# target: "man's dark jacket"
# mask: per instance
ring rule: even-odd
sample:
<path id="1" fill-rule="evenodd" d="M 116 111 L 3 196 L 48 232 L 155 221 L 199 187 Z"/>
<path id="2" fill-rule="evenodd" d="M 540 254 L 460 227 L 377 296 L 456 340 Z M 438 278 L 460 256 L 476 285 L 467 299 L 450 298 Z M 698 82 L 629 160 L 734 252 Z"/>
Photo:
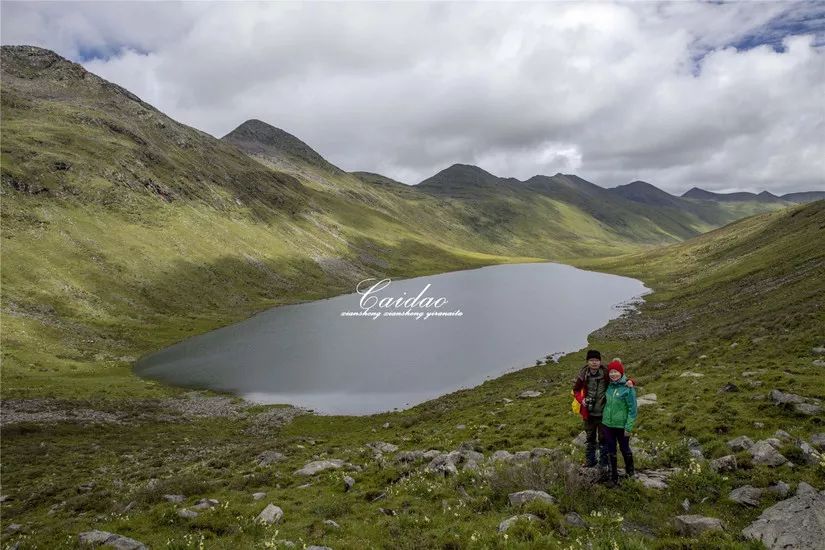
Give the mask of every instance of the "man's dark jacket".
<path id="1" fill-rule="evenodd" d="M 592 401 L 592 406 L 588 406 L 589 415 L 601 417 L 606 403 L 606 391 L 610 382 L 607 369 L 605 365 L 600 366 L 595 375 L 591 374 L 589 366 L 585 365 L 580 371 L 576 378 L 573 388 L 573 392 L 577 392 L 583 388 L 585 389 L 585 403 Z"/>

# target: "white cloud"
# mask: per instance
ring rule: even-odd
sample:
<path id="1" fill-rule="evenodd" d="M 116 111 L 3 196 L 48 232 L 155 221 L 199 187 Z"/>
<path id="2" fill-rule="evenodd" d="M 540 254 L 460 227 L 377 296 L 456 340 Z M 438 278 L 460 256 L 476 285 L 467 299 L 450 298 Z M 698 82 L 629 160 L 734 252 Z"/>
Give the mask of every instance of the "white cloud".
<path id="1" fill-rule="evenodd" d="M 538 173 L 573 172 L 606 187 L 641 178 L 677 193 L 697 184 L 706 188 L 787 191 L 825 188 L 825 57 L 814 34 L 786 37 L 783 53 L 765 45 L 742 51 L 726 46 L 764 34 L 775 42 L 781 30 L 771 21 L 822 17 L 822 10 L 806 3 L 516 3 L 205 3 L 117 5 L 104 3 L 15 4 L 3 3 L 3 42 L 43 45 L 76 60 L 86 52 L 113 52 L 110 56 L 83 62 L 88 69 L 127 88 L 178 120 L 220 137 L 248 118 L 259 118 L 297 135 L 343 169 L 376 171 L 412 184 L 455 162 L 475 163 L 498 175 L 526 178 Z"/>

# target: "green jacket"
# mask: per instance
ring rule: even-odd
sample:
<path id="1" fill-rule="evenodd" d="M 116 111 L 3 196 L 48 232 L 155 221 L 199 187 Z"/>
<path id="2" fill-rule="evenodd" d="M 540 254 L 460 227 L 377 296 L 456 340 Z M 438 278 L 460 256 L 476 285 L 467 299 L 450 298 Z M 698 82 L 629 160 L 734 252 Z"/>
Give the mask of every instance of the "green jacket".
<path id="1" fill-rule="evenodd" d="M 627 378 L 623 375 L 618 381 L 609 383 L 606 393 L 606 404 L 603 411 L 602 420 L 603 425 L 614 428 L 622 428 L 626 431 L 631 432 L 637 416 L 637 410 L 636 389 L 626 386 Z"/>

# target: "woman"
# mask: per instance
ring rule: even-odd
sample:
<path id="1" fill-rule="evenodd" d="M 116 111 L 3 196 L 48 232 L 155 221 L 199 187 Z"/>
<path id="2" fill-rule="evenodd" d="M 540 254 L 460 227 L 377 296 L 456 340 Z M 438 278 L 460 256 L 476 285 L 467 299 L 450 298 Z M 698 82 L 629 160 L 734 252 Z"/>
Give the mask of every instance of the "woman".
<path id="1" fill-rule="evenodd" d="M 614 359 L 608 366 L 608 375 L 610 383 L 606 392 L 606 404 L 603 411 L 602 426 L 607 444 L 608 460 L 611 472 L 610 486 L 614 486 L 618 483 L 617 444 L 622 453 L 626 472 L 628 476 L 633 476 L 635 472 L 632 452 L 629 445 L 629 438 L 637 416 L 637 405 L 635 388 L 627 384 L 624 368 L 620 360 Z"/>

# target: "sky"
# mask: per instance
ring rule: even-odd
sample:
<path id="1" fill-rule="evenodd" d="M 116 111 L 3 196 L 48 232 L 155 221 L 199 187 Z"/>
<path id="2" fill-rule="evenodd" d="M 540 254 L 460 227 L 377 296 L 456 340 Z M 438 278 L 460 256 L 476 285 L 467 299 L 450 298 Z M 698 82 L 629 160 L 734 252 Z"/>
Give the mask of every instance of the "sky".
<path id="1" fill-rule="evenodd" d="M 412 185 L 455 163 L 475 164 L 498 176 L 526 179 L 537 174 L 573 173 L 606 188 L 641 179 L 678 195 L 694 186 L 721 192 L 825 190 L 825 2 L 475 2 L 276 2 L 153 2 L 5 2 L 0 3 L 1 43 L 43 46 L 126 88 L 175 119 L 220 138 L 247 119 L 257 118 L 294 134 L 342 169 L 377 172 Z"/>

